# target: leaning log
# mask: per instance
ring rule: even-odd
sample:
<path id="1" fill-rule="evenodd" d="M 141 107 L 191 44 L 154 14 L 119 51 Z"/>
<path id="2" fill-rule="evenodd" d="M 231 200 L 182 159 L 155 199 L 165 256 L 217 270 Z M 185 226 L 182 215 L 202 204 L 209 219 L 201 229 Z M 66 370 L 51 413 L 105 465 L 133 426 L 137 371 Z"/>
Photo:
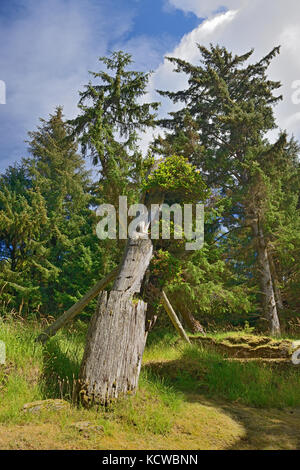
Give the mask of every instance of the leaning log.
<path id="1" fill-rule="evenodd" d="M 190 341 L 175 312 L 164 291 L 162 291 L 162 302 L 165 309 L 171 321 L 181 338 L 188 343 L 190 343 Z"/>
<path id="2" fill-rule="evenodd" d="M 103 279 L 100 281 L 93 287 L 76 303 L 65 312 L 53 323 L 49 326 L 36 338 L 36 342 L 45 343 L 48 339 L 56 334 L 58 330 L 64 326 L 76 316 L 81 313 L 88 303 L 93 299 L 111 282 L 115 279 L 119 271 L 119 266 L 112 271 Z"/>

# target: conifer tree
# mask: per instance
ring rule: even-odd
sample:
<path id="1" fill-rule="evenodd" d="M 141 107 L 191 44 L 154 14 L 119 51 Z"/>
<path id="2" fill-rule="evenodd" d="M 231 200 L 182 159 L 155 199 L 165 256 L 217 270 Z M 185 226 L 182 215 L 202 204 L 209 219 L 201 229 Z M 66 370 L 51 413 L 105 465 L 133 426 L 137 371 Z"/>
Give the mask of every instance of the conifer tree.
<path id="1" fill-rule="evenodd" d="M 137 185 L 141 180 L 142 155 L 138 147 L 138 132 L 142 132 L 154 126 L 155 112 L 160 104 L 155 102 L 149 103 L 143 102 L 150 74 L 131 70 L 132 59 L 130 54 L 119 51 L 113 53 L 108 57 L 100 57 L 100 61 L 103 65 L 103 69 L 99 72 L 90 72 L 96 83 L 90 82 L 80 94 L 79 107 L 82 113 L 70 123 L 73 125 L 75 134 L 79 135 L 84 155 L 90 154 L 94 165 L 98 165 L 101 191 L 107 203 L 117 203 L 118 195 L 126 195 L 132 199 L 137 199 Z"/>
<path id="2" fill-rule="evenodd" d="M 29 133 L 29 149 L 32 156 L 27 162 L 27 167 L 32 179 L 32 183 L 41 193 L 46 203 L 47 213 L 49 220 L 49 230 L 47 244 L 49 251 L 49 261 L 57 268 L 58 276 L 48 284 L 44 291 L 45 304 L 52 314 L 62 309 L 66 309 L 79 299 L 98 278 L 100 271 L 105 272 L 105 263 L 110 267 L 109 256 L 104 263 L 103 250 L 95 234 L 96 218 L 93 208 L 94 201 L 91 192 L 92 183 L 89 173 L 86 169 L 84 160 L 77 152 L 77 143 L 72 136 L 70 127 L 63 119 L 62 109 L 58 107 L 54 115 L 50 115 L 49 121 L 41 120 L 41 126 L 35 131 Z"/>
<path id="3" fill-rule="evenodd" d="M 260 186 L 256 184 L 259 172 L 262 179 L 267 171 L 264 166 L 270 146 L 266 139 L 266 133 L 276 127 L 273 111 L 273 107 L 282 97 L 275 94 L 276 90 L 280 87 L 280 83 L 269 80 L 267 76 L 267 70 L 271 62 L 279 52 L 279 47 L 274 48 L 270 53 L 255 64 L 247 63 L 254 50 L 240 56 L 232 54 L 224 48 L 211 45 L 209 49 L 199 45 L 201 60 L 200 65 L 193 65 L 181 59 L 175 58 L 168 58 L 175 66 L 175 72 L 188 74 L 188 88 L 176 92 L 160 91 L 161 95 L 169 97 L 175 104 L 182 103 L 182 108 L 170 114 L 169 118 L 162 119 L 159 124 L 168 131 L 166 137 L 158 139 L 156 143 L 156 150 L 160 152 L 170 151 L 170 147 L 176 146 L 176 150 L 190 155 L 191 160 L 201 169 L 209 186 L 214 188 L 222 197 L 227 199 L 227 216 L 220 221 L 230 231 L 235 230 L 239 227 L 245 229 L 251 227 L 254 244 L 253 248 L 256 252 L 259 266 L 257 271 L 260 281 L 264 314 L 269 323 L 269 329 L 274 334 L 280 334 L 280 328 L 270 264 L 267 252 L 268 241 L 265 236 L 265 223 L 266 215 L 264 207 L 265 192 L 259 192 Z M 283 140 L 281 135 L 273 148 L 273 159 Z M 190 134 L 189 140 L 183 135 L 187 126 Z"/>
<path id="4" fill-rule="evenodd" d="M 1 301 L 2 306 L 17 310 L 19 314 L 31 312 L 39 308 L 42 302 L 42 287 L 55 277 L 57 271 L 55 267 L 49 260 L 49 252 L 44 234 L 49 232 L 49 222 L 45 200 L 39 190 L 33 188 L 25 167 L 24 163 L 9 168 L 0 179 L 0 260 L 1 268 L 0 279 Z"/>

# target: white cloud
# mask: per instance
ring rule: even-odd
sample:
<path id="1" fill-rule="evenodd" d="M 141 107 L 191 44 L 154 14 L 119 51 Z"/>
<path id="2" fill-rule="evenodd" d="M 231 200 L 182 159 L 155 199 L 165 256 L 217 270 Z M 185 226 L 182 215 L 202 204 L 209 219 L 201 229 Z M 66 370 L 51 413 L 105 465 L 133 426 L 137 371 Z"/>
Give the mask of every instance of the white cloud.
<path id="1" fill-rule="evenodd" d="M 186 12 L 192 12 L 200 18 L 205 18 L 211 16 L 217 12 L 225 7 L 228 9 L 238 9 L 249 3 L 250 0 L 188 0 L 168 0 L 169 5 L 182 10 Z"/>
<path id="2" fill-rule="evenodd" d="M 34 129 L 40 116 L 47 117 L 57 104 L 62 104 L 69 118 L 77 112 L 78 91 L 88 80 L 87 70 L 98 70 L 97 57 L 107 53 L 108 40 L 118 42 L 118 47 L 133 53 L 136 67 L 144 69 L 157 67 L 150 83 L 148 99 L 162 101 L 161 115 L 165 115 L 171 108 L 169 100 L 163 100 L 155 93 L 156 89 L 176 90 L 186 86 L 186 77 L 173 73 L 173 65 L 161 58 L 163 54 L 182 58 L 195 63 L 199 57 L 196 42 L 207 46 L 210 42 L 222 44 L 237 54 L 255 47 L 253 60 L 257 60 L 277 45 L 282 44 L 282 54 L 275 59 L 270 69 L 270 78 L 282 81 L 284 101 L 275 108 L 279 126 L 300 137 L 300 105 L 292 104 L 292 83 L 300 78 L 300 29 L 297 21 L 300 16 L 300 1 L 291 0 L 287 3 L 281 0 L 169 0 L 169 4 L 186 12 L 193 12 L 201 18 L 208 16 L 207 20 L 181 39 L 174 49 L 167 51 L 170 40 L 161 38 L 156 40 L 144 36 L 124 42 L 124 34 L 132 27 L 133 13 L 128 10 L 103 10 L 107 1 L 84 0 L 55 0 L 40 2 L 33 0 L 17 0 L 24 5 L 20 16 L 9 22 L 4 19 L 0 20 L 0 79 L 5 81 L 7 86 L 7 105 L 0 105 L 0 142 L 7 141 L 7 136 L 11 136 L 11 146 L 7 154 L 0 150 L 0 169 L 6 167 L 7 163 L 20 158 L 20 149 L 24 148 L 23 141 L 26 137 L 26 131 Z M 142 140 L 144 149 L 153 135 L 150 130 Z M 221 6 L 230 11 L 214 14 Z"/>
<path id="3" fill-rule="evenodd" d="M 0 152 L 0 170 L 5 168 L 7 164 L 20 159 L 20 151 L 25 147 L 23 142 L 27 135 L 27 131 L 35 128 L 40 117 L 47 118 L 57 105 L 63 105 L 65 114 L 69 118 L 74 116 L 77 111 L 78 92 L 89 79 L 87 71 L 99 69 L 98 57 L 107 53 L 108 41 L 119 39 L 131 27 L 132 17 L 130 11 L 111 11 L 109 16 L 105 8 L 105 2 L 95 2 L 91 0 L 52 0 L 48 2 L 38 2 L 34 0 L 18 0 L 19 6 L 22 6 L 21 13 L 8 21 L 3 16 L 0 22 L 0 42 L 1 46 L 0 61 L 0 79 L 6 81 L 7 91 L 7 104 L 0 107 L 0 141 L 2 145 Z"/>
<path id="4" fill-rule="evenodd" d="M 177 47 L 167 55 L 183 58 L 193 63 L 198 62 L 199 53 L 196 47 L 196 42 L 206 46 L 210 43 L 217 43 L 239 54 L 254 48 L 255 52 L 250 60 L 257 60 L 268 53 L 274 46 L 282 45 L 280 57 L 275 58 L 269 70 L 270 79 L 281 81 L 283 85 L 279 92 L 283 94 L 283 100 L 275 109 L 278 124 L 280 128 L 286 129 L 300 140 L 300 105 L 292 104 L 292 93 L 296 92 L 291 88 L 294 80 L 300 80 L 300 32 L 298 21 L 300 14 L 300 2 L 296 0 L 290 0 L 289 2 L 268 0 L 234 1 L 235 0 L 213 1 L 191 0 L 169 0 L 172 5 L 185 11 L 192 11 L 200 16 L 210 15 L 210 17 L 194 30 L 183 37 Z M 186 78 L 172 71 L 173 66 L 165 60 L 157 69 L 151 83 L 150 98 L 158 98 L 154 89 L 162 89 L 177 90 L 187 85 Z M 224 13 L 213 15 L 211 14 L 221 5 L 228 9 L 235 8 Z M 168 113 L 170 105 L 169 101 L 163 100 L 162 115 Z M 271 138 L 275 138 L 274 132 Z"/>
<path id="5" fill-rule="evenodd" d="M 234 18 L 237 12 L 233 11 L 229 11 L 204 22 L 194 30 L 184 36 L 174 50 L 166 53 L 166 56 L 178 57 L 191 62 L 196 62 L 199 56 L 199 52 L 197 47 L 197 43 L 203 43 L 210 40 L 209 39 L 217 30 L 219 35 Z M 164 98 L 157 94 L 156 90 L 163 90 L 176 91 L 184 88 L 187 84 L 187 80 L 186 75 L 174 73 L 173 70 L 174 66 L 165 58 L 163 63 L 157 68 L 151 78 L 149 86 L 149 93 L 146 98 L 147 101 L 161 101 L 161 106 L 159 112 L 160 116 L 166 116 L 170 111 L 180 107 L 180 104 L 177 106 L 172 105 L 168 99 Z M 141 145 L 144 152 L 146 152 L 149 142 L 162 131 L 157 129 L 154 133 L 152 130 L 142 135 Z"/>

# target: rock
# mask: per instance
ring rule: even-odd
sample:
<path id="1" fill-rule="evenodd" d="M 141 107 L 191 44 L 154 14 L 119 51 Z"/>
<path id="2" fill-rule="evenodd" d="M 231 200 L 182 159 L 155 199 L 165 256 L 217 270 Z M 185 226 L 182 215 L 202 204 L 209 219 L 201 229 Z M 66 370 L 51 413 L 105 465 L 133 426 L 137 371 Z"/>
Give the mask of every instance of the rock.
<path id="1" fill-rule="evenodd" d="M 299 366 L 300 364 L 300 341 L 298 340 L 299 341 L 294 341 L 292 344 L 292 353 L 291 360 L 293 364 Z"/>
<path id="2" fill-rule="evenodd" d="M 57 399 L 48 399 L 46 400 L 41 400 L 25 404 L 23 407 L 23 411 L 26 412 L 35 413 L 46 410 L 49 411 L 59 411 L 67 409 L 70 407 L 69 403 L 63 400 Z"/>
<path id="3" fill-rule="evenodd" d="M 292 347 L 293 351 L 299 349 L 300 349 L 300 340 L 296 340 L 298 341 L 294 341 L 292 344 Z"/>
<path id="4" fill-rule="evenodd" d="M 103 432 L 104 429 L 103 428 L 101 425 L 97 425 L 87 421 L 80 421 L 78 422 L 72 423 L 71 426 L 76 429 L 80 432 L 86 432 L 90 431 Z"/>

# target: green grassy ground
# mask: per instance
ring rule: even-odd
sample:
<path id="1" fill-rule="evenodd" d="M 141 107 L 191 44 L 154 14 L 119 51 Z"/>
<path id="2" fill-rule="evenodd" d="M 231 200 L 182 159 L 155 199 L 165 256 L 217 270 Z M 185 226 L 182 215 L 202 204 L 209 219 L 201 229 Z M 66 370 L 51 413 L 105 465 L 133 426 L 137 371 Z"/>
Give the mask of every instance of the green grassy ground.
<path id="1" fill-rule="evenodd" d="M 72 396 L 84 347 L 86 325 L 77 321 L 69 330 L 61 331 L 43 347 L 33 341 L 41 329 L 40 324 L 17 321 L 0 321 L 0 340 L 5 341 L 7 352 L 6 366 L 0 366 L 0 448 L 150 448 L 154 449 L 259 448 L 295 448 L 299 444 L 300 377 L 300 368 L 289 366 L 283 368 L 257 362 L 245 363 L 228 362 L 214 352 L 181 343 L 173 333 L 151 334 L 145 351 L 138 395 L 118 401 L 108 409 L 83 410 L 72 406 L 61 412 L 24 413 L 23 407 L 25 403 L 48 398 L 61 398 L 71 403 Z M 73 429 L 71 423 L 85 420 L 104 427 L 101 436 L 96 433 L 87 436 Z M 261 425 L 260 420 L 267 415 L 273 431 L 266 434 L 259 440 L 254 430 Z M 277 421 L 285 428 L 273 424 Z"/>

